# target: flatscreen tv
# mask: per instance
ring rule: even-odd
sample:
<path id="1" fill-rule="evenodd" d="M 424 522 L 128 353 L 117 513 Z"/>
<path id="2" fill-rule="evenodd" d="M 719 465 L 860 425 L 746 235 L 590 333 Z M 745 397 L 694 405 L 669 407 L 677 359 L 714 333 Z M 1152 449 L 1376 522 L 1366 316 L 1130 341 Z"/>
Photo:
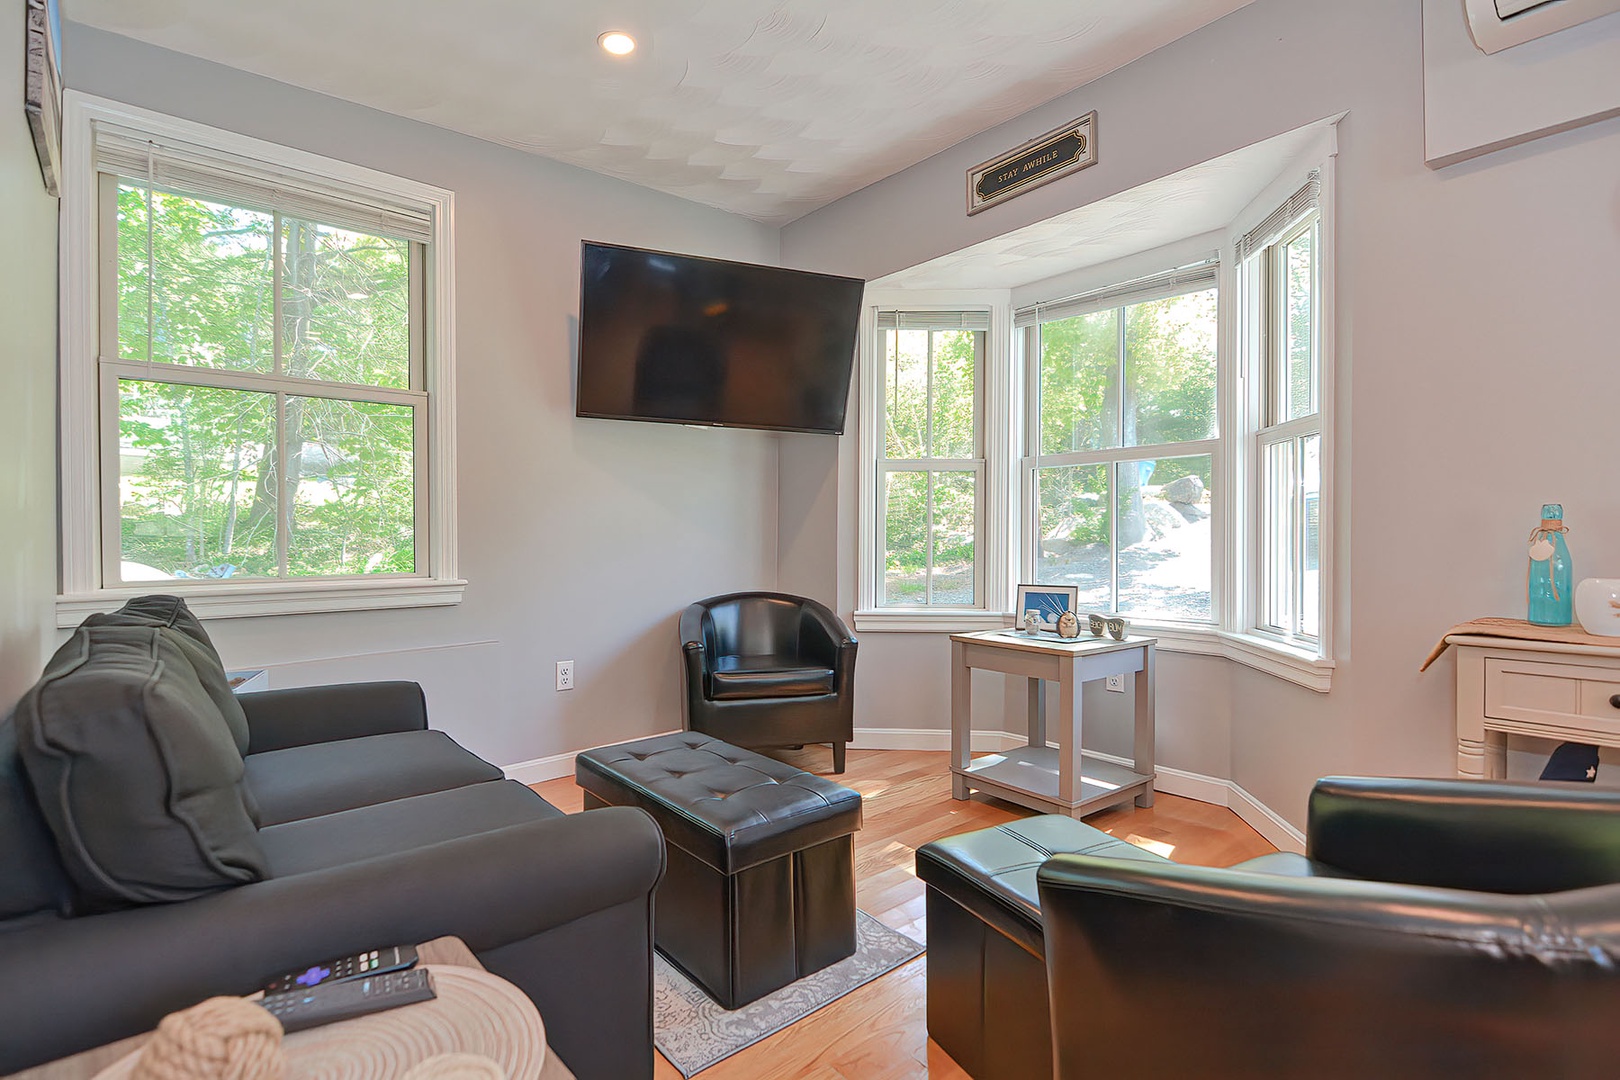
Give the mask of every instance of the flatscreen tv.
<path id="1" fill-rule="evenodd" d="M 577 416 L 833 434 L 843 433 L 864 282 L 857 279 L 585 241 L 583 245 Z"/>

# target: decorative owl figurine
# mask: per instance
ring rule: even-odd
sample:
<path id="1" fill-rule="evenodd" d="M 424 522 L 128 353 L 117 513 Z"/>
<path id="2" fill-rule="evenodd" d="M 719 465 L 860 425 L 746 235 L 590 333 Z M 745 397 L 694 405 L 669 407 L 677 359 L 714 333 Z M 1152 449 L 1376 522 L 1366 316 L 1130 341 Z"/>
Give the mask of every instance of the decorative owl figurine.
<path id="1" fill-rule="evenodd" d="M 1074 612 L 1065 610 L 1056 622 L 1056 629 L 1059 637 L 1067 639 L 1078 638 L 1080 631 L 1080 626 L 1078 618 Z"/>

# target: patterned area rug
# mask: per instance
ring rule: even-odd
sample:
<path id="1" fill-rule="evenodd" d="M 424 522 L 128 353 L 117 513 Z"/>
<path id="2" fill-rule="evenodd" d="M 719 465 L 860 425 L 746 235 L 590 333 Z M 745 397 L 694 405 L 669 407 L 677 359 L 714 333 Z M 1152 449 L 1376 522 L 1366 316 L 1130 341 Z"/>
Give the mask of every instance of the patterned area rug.
<path id="1" fill-rule="evenodd" d="M 734 1011 L 726 1011 L 658 953 L 654 953 L 654 1019 L 656 1048 L 687 1078 L 787 1026 L 853 990 L 921 954 L 924 947 L 861 911 L 856 911 L 857 950 L 854 955 Z"/>

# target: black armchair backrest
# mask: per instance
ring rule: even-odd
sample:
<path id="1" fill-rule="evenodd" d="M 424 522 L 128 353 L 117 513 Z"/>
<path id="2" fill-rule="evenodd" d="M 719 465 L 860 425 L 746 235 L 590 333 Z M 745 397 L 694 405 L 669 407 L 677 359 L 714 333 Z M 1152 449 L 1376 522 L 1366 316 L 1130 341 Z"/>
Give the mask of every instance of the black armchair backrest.
<path id="1" fill-rule="evenodd" d="M 704 602 L 707 610 L 704 620 L 705 647 L 711 656 L 735 655 L 792 657 L 800 655 L 803 604 L 798 598 L 776 593 L 748 593 L 731 595 Z"/>
<path id="2" fill-rule="evenodd" d="M 1365 879 L 1506 894 L 1546 893 L 1620 883 L 1620 792 L 1586 784 L 1493 780 L 1362 777 L 1330 777 L 1317 781 L 1310 798 L 1308 830 L 1309 854 L 1313 859 Z"/>

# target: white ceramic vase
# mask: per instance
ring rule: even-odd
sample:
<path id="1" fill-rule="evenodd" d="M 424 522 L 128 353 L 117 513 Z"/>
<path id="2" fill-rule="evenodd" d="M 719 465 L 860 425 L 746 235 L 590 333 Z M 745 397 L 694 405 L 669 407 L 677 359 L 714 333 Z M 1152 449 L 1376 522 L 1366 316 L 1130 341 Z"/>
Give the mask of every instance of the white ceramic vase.
<path id="1" fill-rule="evenodd" d="M 1590 634 L 1608 636 L 1620 636 L 1620 578 L 1588 578 L 1580 581 L 1575 591 L 1574 604 L 1576 615 L 1582 627 Z"/>

